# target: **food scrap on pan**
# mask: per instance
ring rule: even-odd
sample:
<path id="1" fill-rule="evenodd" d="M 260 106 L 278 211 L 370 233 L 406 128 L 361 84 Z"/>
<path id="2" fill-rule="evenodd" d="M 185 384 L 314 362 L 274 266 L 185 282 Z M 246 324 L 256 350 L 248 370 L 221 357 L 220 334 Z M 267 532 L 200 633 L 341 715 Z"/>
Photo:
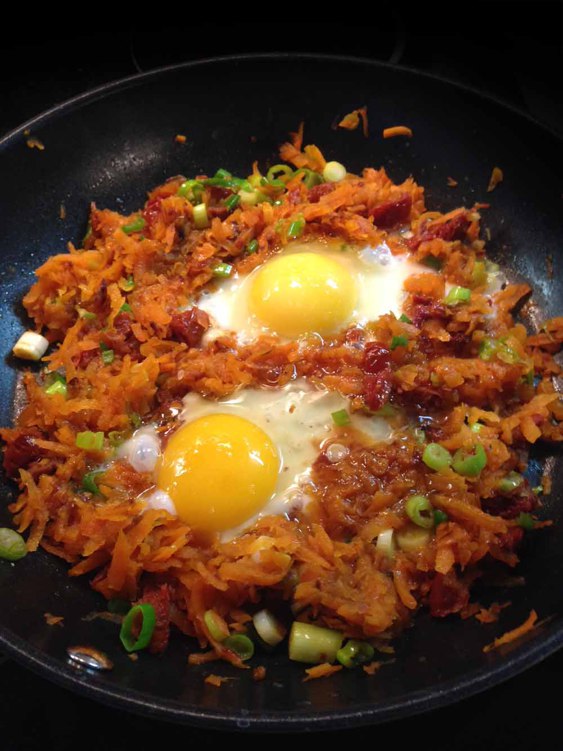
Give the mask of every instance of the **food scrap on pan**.
<path id="1" fill-rule="evenodd" d="M 383 169 L 366 168 L 357 176 L 303 140 L 303 126 L 279 150 L 284 162 L 242 178 L 221 167 L 212 176 L 176 177 L 151 191 L 143 208 L 128 216 L 93 206 L 83 247 L 49 258 L 23 302 L 36 328 L 19 339 L 15 354 L 44 362 L 41 372 L 23 374 L 28 401 L 13 427 L 3 429 L 5 472 L 19 484 L 20 496 L 10 507 L 19 531 L 0 529 L 0 555 L 14 561 L 40 546 L 70 563 L 70 576 L 86 576 L 113 613 L 123 613 L 118 637 L 128 654 L 165 651 L 173 629 L 195 640 L 190 666 L 221 659 L 264 677 L 257 663 L 264 649 L 288 649 L 290 659 L 307 664 L 309 679 L 363 666 L 369 674 L 379 668 L 378 655 L 393 654 L 391 643 L 422 607 L 438 618 L 479 612 L 468 607 L 471 586 L 492 563 L 514 568 L 522 539 L 540 526 L 541 488 L 531 487 L 525 475 L 527 448 L 539 441 L 560 441 L 563 410 L 552 381 L 561 371 L 554 358 L 563 341 L 563 318 L 546 320 L 540 333 L 529 336 L 512 312 L 531 292 L 527 284 L 509 284 L 499 267 L 486 258 L 478 205 L 442 213 L 426 208 L 423 189 L 411 178 L 395 185 Z"/>
<path id="2" fill-rule="evenodd" d="M 367 108 L 365 105 L 364 107 L 354 110 L 343 117 L 338 124 L 338 127 L 349 130 L 357 130 L 361 120 L 363 134 L 366 139 L 369 135 L 368 122 Z"/>

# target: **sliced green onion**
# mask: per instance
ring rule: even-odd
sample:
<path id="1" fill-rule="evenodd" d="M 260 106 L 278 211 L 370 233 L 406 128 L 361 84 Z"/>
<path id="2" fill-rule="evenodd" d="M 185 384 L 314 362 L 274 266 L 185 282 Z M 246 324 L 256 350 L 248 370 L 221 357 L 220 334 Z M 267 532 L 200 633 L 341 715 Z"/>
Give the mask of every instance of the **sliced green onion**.
<path id="1" fill-rule="evenodd" d="M 114 360 L 115 356 L 114 351 L 105 344 L 106 343 L 101 342 L 100 344 L 101 356 L 102 360 L 105 365 L 110 365 Z"/>
<path id="2" fill-rule="evenodd" d="M 393 336 L 390 346 L 390 350 L 394 350 L 398 347 L 406 347 L 408 344 L 408 338 L 404 336 Z"/>
<path id="3" fill-rule="evenodd" d="M 484 447 L 480 443 L 475 446 L 475 452 L 471 454 L 467 454 L 463 449 L 458 449 L 454 455 L 452 465 L 453 469 L 460 475 L 468 477 L 477 477 L 480 473 L 487 463 L 487 456 Z"/>
<path id="4" fill-rule="evenodd" d="M 97 486 L 96 479 L 98 475 L 104 474 L 105 470 L 95 470 L 85 474 L 82 479 L 82 490 L 89 492 L 95 495 L 103 495 Z"/>
<path id="5" fill-rule="evenodd" d="M 248 243 L 245 249 L 248 255 L 253 254 L 258 251 L 259 245 L 258 240 L 254 239 Z"/>
<path id="6" fill-rule="evenodd" d="M 218 263 L 213 269 L 213 276 L 222 278 L 226 278 L 230 276 L 233 266 L 229 264 L 225 263 Z"/>
<path id="7" fill-rule="evenodd" d="M 521 361 L 518 354 L 512 347 L 508 345 L 504 339 L 500 339 L 495 353 L 498 359 L 508 364 L 515 364 Z"/>
<path id="8" fill-rule="evenodd" d="M 287 165 L 282 164 L 278 164 L 271 167 L 268 171 L 266 175 L 266 179 L 270 182 L 277 179 L 281 176 L 289 178 L 293 176 L 293 169 Z"/>
<path id="9" fill-rule="evenodd" d="M 80 318 L 84 320 L 94 320 L 98 317 L 95 314 L 81 308 L 76 308 L 77 312 Z"/>
<path id="10" fill-rule="evenodd" d="M 256 205 L 259 201 L 259 197 L 263 194 L 260 194 L 257 190 L 248 191 L 241 190 L 238 194 L 240 198 L 240 202 L 243 207 L 248 207 Z"/>
<path id="11" fill-rule="evenodd" d="M 317 185 L 323 182 L 322 176 L 318 173 L 306 168 L 301 168 L 296 171 L 294 177 L 300 174 L 304 174 L 305 176 L 303 180 L 303 183 L 308 190 Z"/>
<path id="12" fill-rule="evenodd" d="M 132 276 L 128 276 L 127 278 L 121 281 L 119 285 L 122 290 L 126 292 L 129 292 L 135 289 L 135 284 L 134 280 Z"/>
<path id="13" fill-rule="evenodd" d="M 113 598 L 108 601 L 107 606 L 109 612 L 114 614 L 123 615 L 127 614 L 131 607 L 130 602 L 126 600 L 118 598 Z"/>
<path id="14" fill-rule="evenodd" d="M 544 490 L 542 485 L 537 485 L 539 486 L 535 486 L 532 490 L 535 495 L 539 495 L 543 494 Z"/>
<path id="15" fill-rule="evenodd" d="M 344 638 L 342 634 L 336 631 L 310 624 L 295 621 L 292 625 L 289 640 L 289 658 L 294 661 L 313 664 L 327 662 L 332 663 L 336 659 L 336 655 L 342 644 Z"/>
<path id="16" fill-rule="evenodd" d="M 479 347 L 479 356 L 482 360 L 487 361 L 491 360 L 496 351 L 497 343 L 494 339 L 484 338 L 481 343 Z"/>
<path id="17" fill-rule="evenodd" d="M 153 635 L 156 623 L 156 615 L 154 607 L 146 602 L 138 605 L 133 606 L 125 616 L 120 631 L 120 639 L 126 651 L 130 653 L 144 649 L 149 645 Z M 135 637 L 133 633 L 139 618 L 141 618 L 141 624 L 138 636 Z"/>
<path id="18" fill-rule="evenodd" d="M 340 427 L 346 426 L 351 423 L 351 419 L 349 414 L 346 409 L 342 409 L 331 413 L 334 424 Z"/>
<path id="19" fill-rule="evenodd" d="M 523 381 L 528 385 L 533 386 L 534 382 L 535 375 L 535 371 L 533 367 L 530 371 L 523 376 Z"/>
<path id="20" fill-rule="evenodd" d="M 436 471 L 441 471 L 452 465 L 452 456 L 450 452 L 439 444 L 437 443 L 430 443 L 425 448 L 422 457 L 424 463 L 430 468 Z"/>
<path id="21" fill-rule="evenodd" d="M 233 211 L 237 207 L 241 200 L 239 195 L 235 193 L 224 200 L 224 204 L 228 209 L 229 211 Z"/>
<path id="22" fill-rule="evenodd" d="M 245 661 L 251 658 L 254 654 L 254 645 L 251 639 L 247 636 L 243 634 L 237 634 L 228 637 L 223 641 L 223 645 L 228 649 L 236 654 L 241 660 Z"/>
<path id="23" fill-rule="evenodd" d="M 125 302 L 121 307 L 119 311 L 121 313 L 132 313 L 132 309 L 129 303 Z"/>
<path id="24" fill-rule="evenodd" d="M 417 526 L 428 529 L 434 526 L 433 508 L 428 498 L 422 495 L 413 495 L 406 500 L 405 510 L 407 515 Z"/>
<path id="25" fill-rule="evenodd" d="M 510 493 L 521 485 L 524 481 L 524 477 L 520 474 L 514 471 L 511 471 L 504 477 L 499 481 L 497 486 L 499 490 L 503 493 Z"/>
<path id="26" fill-rule="evenodd" d="M 471 280 L 474 287 L 483 286 L 487 281 L 487 274 L 485 264 L 483 261 L 475 261 L 472 272 L 471 276 Z"/>
<path id="27" fill-rule="evenodd" d="M 287 630 L 283 624 L 267 609 L 262 609 L 253 616 L 253 624 L 259 637 L 267 644 L 272 647 L 278 645 L 286 636 Z"/>
<path id="28" fill-rule="evenodd" d="M 112 448 L 116 448 L 122 444 L 126 439 L 129 431 L 110 431 L 107 436 L 109 443 Z"/>
<path id="29" fill-rule="evenodd" d="M 404 313 L 399 317 L 399 321 L 409 324 L 412 324 L 412 320 L 405 314 Z"/>
<path id="30" fill-rule="evenodd" d="M 522 528 L 526 530 L 530 530 L 535 528 L 535 521 L 531 514 L 521 512 L 516 520 L 518 525 Z"/>
<path id="31" fill-rule="evenodd" d="M 482 430 L 483 424 L 478 422 L 475 422 L 471 427 L 471 431 L 475 433 L 479 433 Z"/>
<path id="32" fill-rule="evenodd" d="M 305 221 L 303 217 L 299 217 L 291 222 L 289 226 L 288 233 L 288 239 L 295 239 L 301 236 L 305 228 Z"/>
<path id="33" fill-rule="evenodd" d="M 344 647 L 338 650 L 336 657 L 338 662 L 347 668 L 354 668 L 358 666 L 369 662 L 373 659 L 375 652 L 373 646 L 366 642 L 355 640 L 349 640 Z"/>
<path id="34" fill-rule="evenodd" d="M 215 641 L 222 642 L 228 637 L 230 632 L 226 623 L 214 610 L 207 610 L 204 614 L 203 618 L 210 635 Z"/>
<path id="35" fill-rule="evenodd" d="M 465 303 L 470 301 L 471 295 L 471 291 L 470 289 L 458 286 L 453 286 L 450 290 L 448 294 L 445 299 L 445 303 L 449 305 L 456 305 L 460 303 Z"/>
<path id="36" fill-rule="evenodd" d="M 326 182 L 337 182 L 342 180 L 346 177 L 347 173 L 345 166 L 340 163 L 336 161 L 327 162 L 323 170 L 323 177 Z"/>
<path id="37" fill-rule="evenodd" d="M 223 168 L 219 168 L 216 172 L 215 174 L 215 178 L 230 179 L 232 178 L 232 174 L 227 170 Z"/>
<path id="38" fill-rule="evenodd" d="M 434 525 L 437 527 L 439 524 L 447 522 L 449 519 L 448 514 L 439 509 L 434 509 Z"/>
<path id="39" fill-rule="evenodd" d="M 99 432 L 85 431 L 77 434 L 75 442 L 76 446 L 79 448 L 90 451 L 98 451 L 103 449 L 104 433 L 100 431 Z"/>
<path id="40" fill-rule="evenodd" d="M 413 431 L 414 437 L 416 441 L 419 445 L 423 445 L 426 441 L 426 435 L 424 430 L 420 428 L 415 428 Z"/>
<path id="41" fill-rule="evenodd" d="M 413 525 L 409 525 L 409 526 L 396 532 L 396 540 L 399 547 L 403 552 L 416 552 L 429 543 L 432 537 L 432 533 L 429 529 L 420 527 Z"/>
<path id="42" fill-rule="evenodd" d="M 178 195 L 185 198 L 191 202 L 200 203 L 202 195 L 204 191 L 204 187 L 198 180 L 186 180 L 180 187 L 177 192 Z"/>
<path id="43" fill-rule="evenodd" d="M 441 270 L 443 264 L 441 260 L 435 256 L 429 255 L 422 259 L 422 263 L 427 266 L 437 271 Z"/>
<path id="44" fill-rule="evenodd" d="M 382 531 L 377 537 L 376 546 L 376 550 L 387 558 L 392 559 L 394 558 L 396 546 L 395 547 L 394 532 L 393 528 Z"/>
<path id="45" fill-rule="evenodd" d="M 121 227 L 122 231 L 128 234 L 140 231 L 144 229 L 146 225 L 145 219 L 141 216 L 137 217 L 131 222 Z"/>
<path id="46" fill-rule="evenodd" d="M 55 372 L 48 375 L 48 384 L 45 388 L 45 393 L 49 395 L 60 394 L 66 397 L 67 393 L 67 384 L 65 376 L 59 373 Z"/>
<path id="47" fill-rule="evenodd" d="M 193 218 L 194 224 L 197 229 L 203 229 L 209 227 L 209 221 L 207 212 L 207 208 L 205 203 L 201 203 L 193 207 Z"/>
<path id="48" fill-rule="evenodd" d="M 24 557 L 28 552 L 24 538 L 16 531 L 10 528 L 0 528 L 0 558 L 5 560 L 16 561 Z"/>
<path id="49" fill-rule="evenodd" d="M 130 421 L 134 428 L 138 428 L 141 426 L 142 422 L 141 418 L 139 414 L 135 412 L 130 412 L 129 417 Z"/>

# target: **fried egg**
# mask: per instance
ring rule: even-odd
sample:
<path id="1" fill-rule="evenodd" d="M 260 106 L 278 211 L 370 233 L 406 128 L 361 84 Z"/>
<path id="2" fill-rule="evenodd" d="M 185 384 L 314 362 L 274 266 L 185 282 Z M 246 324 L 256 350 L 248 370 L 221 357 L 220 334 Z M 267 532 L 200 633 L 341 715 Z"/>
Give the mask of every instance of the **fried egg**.
<path id="1" fill-rule="evenodd" d="M 180 417 L 181 424 L 163 448 L 155 428 L 143 427 L 121 446 L 120 455 L 141 471 L 153 471 L 156 488 L 145 497 L 148 506 L 165 509 L 179 517 L 194 529 L 204 533 L 217 534 L 224 540 L 233 538 L 265 515 L 286 515 L 293 510 L 304 508 L 311 498 L 311 467 L 320 452 L 325 451 L 330 461 L 337 461 L 345 455 L 346 448 L 338 443 L 339 432 L 331 415 L 350 406 L 348 400 L 337 393 L 316 389 L 303 379 L 297 379 L 279 390 L 245 389 L 226 399 L 211 402 L 194 393 L 187 394 Z M 354 413 L 350 417 L 350 427 L 361 432 L 367 444 L 391 440 L 392 429 L 383 418 Z"/>
<path id="2" fill-rule="evenodd" d="M 313 242 L 293 243 L 245 276 L 236 274 L 213 288 L 206 289 L 197 301 L 198 306 L 210 315 L 214 326 L 207 333 L 208 341 L 225 332 L 235 332 L 241 341 L 251 341 L 261 334 L 275 334 L 287 339 L 295 339 L 308 334 L 330 335 L 351 324 L 363 325 L 389 312 L 399 315 L 405 295 L 403 289 L 404 280 L 413 273 L 430 272 L 427 268 L 392 253 L 385 242 L 376 247 L 359 248 L 340 243 Z"/>

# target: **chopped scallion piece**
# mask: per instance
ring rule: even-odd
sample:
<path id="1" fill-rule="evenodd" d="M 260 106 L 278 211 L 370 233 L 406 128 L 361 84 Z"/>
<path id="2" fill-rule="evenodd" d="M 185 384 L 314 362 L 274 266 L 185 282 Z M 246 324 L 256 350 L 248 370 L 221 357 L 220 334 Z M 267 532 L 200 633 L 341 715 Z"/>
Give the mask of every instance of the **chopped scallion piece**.
<path id="1" fill-rule="evenodd" d="M 82 479 L 82 489 L 95 495 L 100 495 L 102 494 L 97 485 L 96 480 L 98 475 L 104 474 L 104 470 L 95 470 L 85 474 Z"/>
<path id="2" fill-rule="evenodd" d="M 430 529 L 419 527 L 415 525 L 409 525 L 409 526 L 398 531 L 396 533 L 395 537 L 399 548 L 404 552 L 416 552 L 429 543 L 432 537 L 432 533 Z"/>
<path id="3" fill-rule="evenodd" d="M 289 178 L 293 176 L 293 169 L 287 165 L 282 164 L 278 164 L 271 167 L 266 174 L 266 178 L 269 183 L 281 177 L 285 177 Z"/>
<path id="4" fill-rule="evenodd" d="M 260 639 L 270 646 L 275 646 L 281 642 L 285 637 L 287 630 L 281 622 L 268 610 L 264 609 L 256 613 L 253 617 L 253 624 Z"/>
<path id="5" fill-rule="evenodd" d="M 428 529 L 434 526 L 433 508 L 428 498 L 422 495 L 413 495 L 407 499 L 405 506 L 405 510 L 408 516 L 417 526 Z"/>
<path id="6" fill-rule="evenodd" d="M 114 362 L 115 355 L 113 349 L 109 348 L 105 343 L 101 342 L 100 347 L 102 360 L 105 365 L 109 365 Z"/>
<path id="7" fill-rule="evenodd" d="M 243 634 L 236 634 L 226 638 L 223 642 L 223 646 L 236 654 L 241 660 L 245 661 L 251 658 L 254 653 L 254 644 L 250 638 Z"/>
<path id="8" fill-rule="evenodd" d="M 138 232 L 144 229 L 146 225 L 145 219 L 141 216 L 137 217 L 131 222 L 122 226 L 121 230 L 127 234 L 131 234 L 135 232 Z"/>
<path id="9" fill-rule="evenodd" d="M 483 261 L 475 261 L 472 271 L 471 276 L 471 280 L 474 287 L 481 286 L 487 283 L 487 274 L 485 264 Z"/>
<path id="10" fill-rule="evenodd" d="M 64 378 L 61 380 L 57 379 L 52 382 L 49 386 L 45 388 L 45 393 L 51 396 L 57 394 L 67 397 L 67 386 L 66 382 Z"/>
<path id="11" fill-rule="evenodd" d="M 447 522 L 449 518 L 446 513 L 439 509 L 435 509 L 433 514 L 434 518 L 434 525 L 437 527 L 439 524 Z"/>
<path id="12" fill-rule="evenodd" d="M 136 429 L 140 427 L 142 423 L 141 418 L 139 414 L 135 412 L 130 412 L 129 417 L 130 421 L 134 428 Z"/>
<path id="13" fill-rule="evenodd" d="M 412 324 L 412 320 L 405 314 L 404 313 L 399 317 L 399 321 L 409 324 Z"/>
<path id="14" fill-rule="evenodd" d="M 296 171 L 294 177 L 300 174 L 304 174 L 305 176 L 303 180 L 303 183 L 308 190 L 317 185 L 323 182 L 322 176 L 318 173 L 306 168 L 301 168 Z"/>
<path id="15" fill-rule="evenodd" d="M 95 314 L 81 308 L 77 308 L 77 312 L 80 318 L 84 320 L 94 320 L 98 317 Z"/>
<path id="16" fill-rule="evenodd" d="M 237 206 L 240 203 L 241 199 L 239 195 L 235 193 L 223 201 L 225 205 L 229 211 L 233 211 Z"/>
<path id="17" fill-rule="evenodd" d="M 342 644 L 344 638 L 342 634 L 336 631 L 310 624 L 295 621 L 292 625 L 289 640 L 289 658 L 294 661 L 314 664 L 326 662 L 332 663 L 336 659 L 336 655 Z"/>
<path id="18" fill-rule="evenodd" d="M 126 651 L 130 653 L 144 649 L 149 645 L 153 635 L 156 623 L 156 613 L 154 608 L 151 604 L 143 603 L 133 606 L 125 616 L 120 631 L 120 639 Z M 140 618 L 140 626 L 138 622 Z"/>
<path id="19" fill-rule="evenodd" d="M 395 551 L 394 531 L 392 528 L 383 531 L 378 535 L 376 543 L 376 550 L 387 558 L 394 559 Z"/>
<path id="20" fill-rule="evenodd" d="M 218 263 L 213 269 L 213 276 L 222 278 L 226 278 L 230 276 L 233 266 L 229 264 L 225 263 Z"/>
<path id="21" fill-rule="evenodd" d="M 262 194 L 255 190 L 247 191 L 241 190 L 238 194 L 240 198 L 240 202 L 243 207 L 248 207 L 256 205 L 259 201 L 260 197 Z"/>
<path id="22" fill-rule="evenodd" d="M 326 182 L 335 182 L 343 180 L 347 176 L 347 171 L 344 165 L 336 161 L 327 162 L 323 170 L 323 177 Z"/>
<path id="23" fill-rule="evenodd" d="M 471 431 L 477 433 L 479 433 L 481 430 L 483 426 L 483 424 L 478 422 L 476 422 L 472 425 L 471 426 Z"/>
<path id="24" fill-rule="evenodd" d="M 510 493 L 514 490 L 518 488 L 523 483 L 524 479 L 522 475 L 514 471 L 511 471 L 504 477 L 499 481 L 497 486 L 501 493 Z"/>
<path id="25" fill-rule="evenodd" d="M 77 433 L 75 443 L 78 448 L 89 451 L 99 451 L 103 449 L 104 433 L 100 431 L 97 432 L 87 431 Z"/>
<path id="26" fill-rule="evenodd" d="M 222 642 L 229 636 L 229 629 L 223 618 L 217 614 L 214 610 L 207 610 L 204 614 L 203 618 L 210 635 L 215 641 Z"/>
<path id="27" fill-rule="evenodd" d="M 22 536 L 16 531 L 10 528 L 0 528 L 0 558 L 9 561 L 17 561 L 24 557 L 27 553 L 27 549 L 26 544 Z"/>
<path id="28" fill-rule="evenodd" d="M 338 650 L 336 657 L 337 661 L 345 667 L 350 668 L 354 668 L 358 666 L 369 662 L 373 659 L 375 652 L 373 646 L 366 642 L 355 640 L 349 640 L 342 648 Z"/>
<path id="29" fill-rule="evenodd" d="M 126 292 L 130 292 L 135 288 L 135 284 L 134 280 L 132 276 L 128 276 L 126 279 L 122 279 L 119 283 L 121 289 Z"/>
<path id="30" fill-rule="evenodd" d="M 299 217 L 290 223 L 287 235 L 289 239 L 295 239 L 301 236 L 305 228 L 305 221 L 303 217 Z"/>
<path id="31" fill-rule="evenodd" d="M 429 255 L 422 259 L 422 263 L 427 266 L 437 271 L 441 270 L 443 264 L 441 260 L 435 256 Z"/>
<path id="32" fill-rule="evenodd" d="M 129 303 L 125 302 L 121 307 L 119 311 L 121 313 L 132 313 L 132 309 Z"/>
<path id="33" fill-rule="evenodd" d="M 203 229 L 209 227 L 209 221 L 207 212 L 207 208 L 205 203 L 201 203 L 193 207 L 193 216 L 194 224 L 197 229 Z"/>
<path id="34" fill-rule="evenodd" d="M 255 239 L 254 239 L 248 243 L 246 247 L 246 252 L 248 255 L 253 254 L 258 251 L 259 246 L 259 242 Z"/>
<path id="35" fill-rule="evenodd" d="M 456 305 L 460 303 L 464 303 L 469 302 L 471 297 L 471 293 L 470 289 L 458 286 L 453 286 L 450 290 L 448 294 L 445 299 L 445 303 L 449 305 Z"/>
<path id="36" fill-rule="evenodd" d="M 423 445 L 426 441 L 426 435 L 424 430 L 420 428 L 415 428 L 413 431 L 414 436 L 416 441 L 419 445 Z"/>
<path id="37" fill-rule="evenodd" d="M 334 424 L 340 427 L 346 426 L 351 423 L 351 419 L 349 413 L 345 408 L 340 410 L 336 411 L 331 414 Z"/>
<path id="38" fill-rule="evenodd" d="M 453 469 L 459 474 L 466 477 L 477 477 L 480 473 L 487 463 L 487 456 L 483 445 L 479 443 L 476 445 L 474 453 L 468 454 L 462 449 L 458 449 L 454 455 L 452 463 Z"/>
<path id="39" fill-rule="evenodd" d="M 535 528 L 535 522 L 531 514 L 521 512 L 516 520 L 518 525 L 525 530 L 530 530 Z"/>
<path id="40" fill-rule="evenodd" d="M 232 178 L 232 174 L 227 170 L 222 168 L 220 168 L 216 171 L 215 176 L 215 178 L 230 179 Z"/>
<path id="41" fill-rule="evenodd" d="M 430 443 L 425 448 L 422 458 L 424 463 L 430 468 L 436 471 L 442 471 L 451 465 L 452 461 L 452 456 L 449 451 L 437 443 Z"/>
<path id="42" fill-rule="evenodd" d="M 390 346 L 390 350 L 394 350 L 398 347 L 406 347 L 408 344 L 408 338 L 404 336 L 393 336 Z"/>
<path id="43" fill-rule="evenodd" d="M 128 431 L 110 431 L 107 436 L 109 443 L 112 448 L 116 448 L 122 444 L 127 438 Z"/>

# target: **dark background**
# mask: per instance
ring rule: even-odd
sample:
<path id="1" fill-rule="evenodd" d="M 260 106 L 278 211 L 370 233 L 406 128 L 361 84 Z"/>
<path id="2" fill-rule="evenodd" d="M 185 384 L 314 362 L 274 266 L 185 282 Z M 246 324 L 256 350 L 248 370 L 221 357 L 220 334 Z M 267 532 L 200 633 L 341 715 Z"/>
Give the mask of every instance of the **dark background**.
<path id="1" fill-rule="evenodd" d="M 123 24 L 121 28 L 90 29 L 86 23 L 78 29 L 55 32 L 33 27 L 31 15 L 23 25 L 4 30 L 0 56 L 0 136 L 52 105 L 108 81 L 169 64 L 219 55 L 251 52 L 296 51 L 347 54 L 403 65 L 457 81 L 508 102 L 563 136 L 563 12 L 561 2 L 476 2 L 443 6 L 432 2 L 418 5 L 381 2 L 361 24 L 309 22 L 299 17 L 299 8 L 264 7 L 264 15 L 291 18 L 292 22 L 249 23 L 240 21 L 240 9 L 228 6 L 220 13 L 231 16 L 227 22 L 188 24 L 191 7 L 137 9 L 145 25 Z M 98 706 L 27 672 L 13 662 L 0 659 L 0 748 L 12 751 L 56 748 L 60 751 L 78 747 L 83 751 L 93 749 L 152 748 L 179 741 L 193 748 L 210 748 L 233 740 L 252 745 L 264 742 L 264 737 L 233 738 L 232 734 L 182 728 Z M 405 742 L 432 745 L 434 749 L 531 749 L 543 745 L 556 748 L 563 723 L 559 700 L 563 653 L 559 653 L 507 683 L 456 705 L 421 716 L 374 728 L 333 732 L 323 739 L 381 746 Z M 351 6 L 339 12 L 351 17 Z M 220 14 L 210 6 L 210 15 Z"/>

